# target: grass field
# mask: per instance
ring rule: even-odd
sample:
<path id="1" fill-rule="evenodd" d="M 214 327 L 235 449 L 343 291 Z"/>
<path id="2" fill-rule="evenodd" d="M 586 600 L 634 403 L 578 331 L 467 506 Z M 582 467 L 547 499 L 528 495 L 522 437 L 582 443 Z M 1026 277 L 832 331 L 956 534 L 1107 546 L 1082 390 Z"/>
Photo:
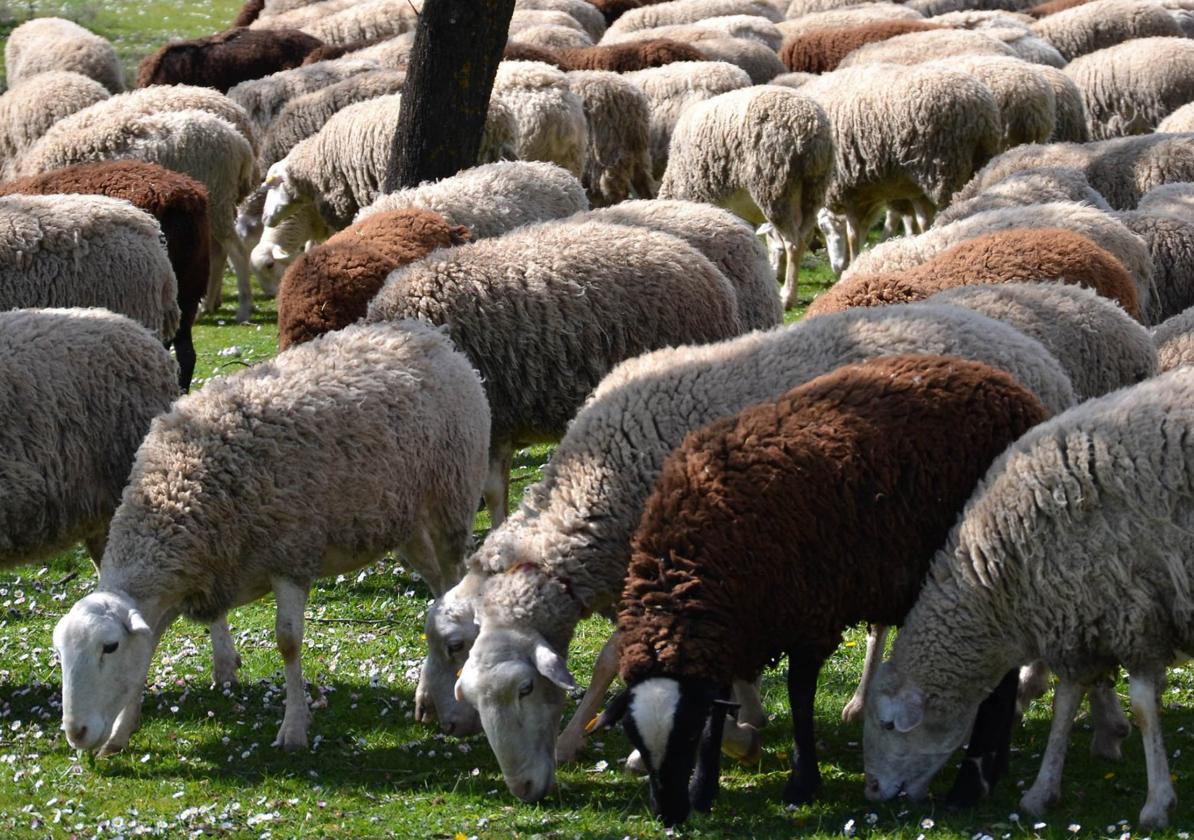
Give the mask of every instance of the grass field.
<path id="1" fill-rule="evenodd" d="M 59 674 L 49 640 L 57 618 L 93 585 L 90 562 L 77 550 L 47 565 L 0 572 L 0 837 L 375 837 L 657 837 L 665 834 L 648 814 L 645 784 L 620 770 L 629 747 L 618 732 L 592 742 L 580 763 L 561 770 L 559 791 L 537 806 L 524 806 L 508 794 L 483 736 L 450 740 L 412 721 L 415 670 L 422 654 L 421 623 L 429 592 L 395 560 L 316 586 L 309 602 L 303 666 L 315 701 L 311 752 L 288 756 L 270 748 L 283 710 L 282 674 L 272 639 L 273 608 L 268 600 L 237 610 L 230 618 L 243 661 L 240 686 L 214 689 L 210 682 L 210 646 L 204 628 L 181 622 L 167 635 L 150 674 L 143 724 L 126 753 L 92 763 L 73 754 L 59 732 Z M 1089 759 L 1085 718 L 1076 729 L 1061 805 L 1040 824 L 1016 814 L 1017 788 L 1031 782 L 1047 732 L 1049 712 L 1039 701 L 1016 736 L 1011 773 L 987 803 L 973 812 L 947 813 L 930 802 L 869 805 L 862 796 L 861 728 L 840 723 L 840 708 L 852 692 L 861 664 L 862 633 L 853 630 L 823 672 L 817 710 L 825 786 L 819 803 L 789 813 L 779 803 L 791 746 L 782 670 L 767 675 L 764 694 L 775 719 L 765 731 L 765 754 L 758 766 L 727 768 L 713 815 L 695 818 L 678 835 L 693 837 L 859 836 L 924 838 L 1135 836 L 1132 824 L 1145 796 L 1145 772 L 1138 735 L 1128 739 L 1122 764 L 1109 766 Z M 116 40 L 127 67 L 168 37 L 215 31 L 233 16 L 237 3 L 119 2 L 31 4 L 36 14 L 65 14 Z M 196 335 L 199 358 L 196 385 L 270 357 L 276 350 L 273 302 L 262 300 L 251 324 L 235 325 L 232 283 L 228 283 L 224 310 L 200 321 Z M 1194 824 L 1194 673 L 1175 667 L 1166 697 L 1165 732 L 1181 802 L 1171 837 Z M 603 619 L 584 622 L 573 647 L 571 664 L 582 684 L 609 629 Z M 540 447 L 519 453 L 513 497 L 537 477 L 550 448 Z M 31 6 L 11 3 L 0 9 L 19 23 Z M 824 284 L 829 272 L 820 264 L 806 276 Z M 941 793 L 950 782 L 946 771 L 935 788 Z M 481 515 L 476 538 L 489 526 Z"/>

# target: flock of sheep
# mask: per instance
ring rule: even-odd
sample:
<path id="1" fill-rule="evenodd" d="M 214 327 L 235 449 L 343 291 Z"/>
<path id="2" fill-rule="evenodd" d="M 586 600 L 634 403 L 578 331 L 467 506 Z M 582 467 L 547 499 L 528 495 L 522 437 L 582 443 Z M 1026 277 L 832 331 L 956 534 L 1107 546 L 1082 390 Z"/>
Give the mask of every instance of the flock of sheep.
<path id="1" fill-rule="evenodd" d="M 542 799 L 593 729 L 623 722 L 658 815 L 670 826 L 714 804 L 722 752 L 749 763 L 760 754 L 759 673 L 786 656 L 795 750 L 784 802 L 807 803 L 820 789 L 813 711 L 818 672 L 848 626 L 870 624 L 864 675 L 842 717 L 864 721 L 867 797 L 920 796 L 956 748 L 967 748 L 950 799 L 973 804 L 1004 774 L 1017 717 L 1057 674 L 1052 733 L 1023 809 L 1036 815 L 1057 800 L 1069 729 L 1089 694 L 1097 754 L 1116 759 L 1130 730 L 1114 687 L 1122 666 L 1145 749 L 1149 790 L 1139 824 L 1164 827 L 1176 800 L 1157 717 L 1168 665 L 1194 652 L 1194 229 L 1194 0 L 669 0 L 517 0 L 476 166 L 433 184 L 383 192 L 419 4 L 410 0 L 250 0 L 227 33 L 167 45 L 143 61 L 130 92 L 109 43 L 65 19 L 32 19 L 6 42 L 8 86 L 0 105 L 0 565 L 35 562 L 83 541 L 100 571 L 97 585 L 56 626 L 65 737 L 74 748 L 111 754 L 128 746 L 138 726 L 147 672 L 161 633 L 180 615 L 210 625 L 215 683 L 235 681 L 239 664 L 227 614 L 272 591 L 287 689 L 277 747 L 306 749 L 310 717 L 301 663 L 304 608 L 311 584 L 399 550 L 433 590 L 415 716 L 456 736 L 484 730 L 513 795 Z M 195 314 L 217 308 L 226 262 L 237 276 L 240 320 L 252 313 L 252 277 L 278 299 L 279 356 L 190 392 Z M 617 620 L 572 721 L 559 732 L 567 692 L 578 689 L 566 659 L 579 620 L 598 612 Z M 804 252 L 817 239 L 841 279 L 790 326 Z M 510 465 L 518 447 L 558 441 L 540 481 L 508 512 Z M 468 542 L 482 500 L 495 525 L 478 547 Z M 605 691 L 619 674 L 627 687 L 606 704 Z M 883 663 L 888 627 L 902 627 Z"/>

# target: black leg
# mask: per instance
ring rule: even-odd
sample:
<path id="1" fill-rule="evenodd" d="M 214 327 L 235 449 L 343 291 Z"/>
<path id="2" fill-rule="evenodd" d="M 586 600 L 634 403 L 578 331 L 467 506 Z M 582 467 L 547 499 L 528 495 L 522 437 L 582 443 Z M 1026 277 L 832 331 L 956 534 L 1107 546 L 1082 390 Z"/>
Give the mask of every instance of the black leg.
<path id="1" fill-rule="evenodd" d="M 817 679 L 825 656 L 804 654 L 799 655 L 789 654 L 788 691 L 792 717 L 795 752 L 793 759 L 793 768 L 783 793 L 783 801 L 787 804 L 798 805 L 811 802 L 822 784 L 817 759 L 813 716 Z"/>
<path id="2" fill-rule="evenodd" d="M 988 795 L 996 782 L 1008 769 L 1011 733 L 1016 717 L 1016 699 L 1019 676 L 1019 669 L 1011 669 L 996 688 L 979 706 L 963 762 L 947 797 L 947 805 L 954 808 L 971 808 Z"/>
<path id="3" fill-rule="evenodd" d="M 189 390 L 196 363 L 196 352 L 193 344 L 192 333 L 192 326 L 187 322 L 179 328 L 174 340 L 174 347 L 179 368 L 179 381 L 181 390 L 185 393 Z"/>
<path id="4" fill-rule="evenodd" d="M 721 745 L 727 713 L 729 689 L 725 688 L 718 692 L 720 702 L 715 701 L 711 704 L 710 713 L 702 734 L 695 771 L 690 782 L 690 799 L 693 810 L 703 813 L 709 813 L 719 790 L 719 783 L 721 752 Z"/>

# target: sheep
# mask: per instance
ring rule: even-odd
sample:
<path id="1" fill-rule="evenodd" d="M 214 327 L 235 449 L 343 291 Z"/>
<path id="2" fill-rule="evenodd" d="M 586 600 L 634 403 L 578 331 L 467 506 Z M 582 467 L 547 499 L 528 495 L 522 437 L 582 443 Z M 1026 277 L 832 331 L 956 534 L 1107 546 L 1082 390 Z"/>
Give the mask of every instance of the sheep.
<path id="1" fill-rule="evenodd" d="M 932 227 L 937 228 L 990 210 L 1062 201 L 1083 203 L 1106 212 L 1113 210 L 1103 197 L 1092 188 L 1079 170 L 1063 167 L 1042 167 L 1017 171 L 1004 179 L 990 185 L 971 198 L 953 203 L 934 218 Z"/>
<path id="2" fill-rule="evenodd" d="M 1156 133 L 1180 133 L 1194 131 L 1194 102 L 1190 102 L 1173 111 L 1158 123 L 1155 129 Z"/>
<path id="3" fill-rule="evenodd" d="M 0 569 L 50 557 L 81 541 L 99 568 L 110 520 L 118 504 L 135 453 L 153 418 L 169 409 L 178 392 L 175 365 L 161 344 L 142 326 L 122 316 L 98 309 L 22 309 L 0 312 L 0 417 L 0 448 L 5 454 L 0 472 L 4 476 L 5 500 L 0 516 Z"/>
<path id="4" fill-rule="evenodd" d="M 977 31 L 946 29 L 936 29 L 923 32 L 911 32 L 859 47 L 841 59 L 838 66 L 843 68 L 869 64 L 918 64 L 923 62 L 963 55 L 989 55 L 1015 57 L 1015 51 L 999 40 Z"/>
<path id="5" fill-rule="evenodd" d="M 813 723 L 817 676 L 847 627 L 862 620 L 887 626 L 900 623 L 914 602 L 929 562 L 985 469 L 1011 442 L 1048 416 L 1038 399 L 1008 374 L 983 363 L 940 355 L 899 355 L 842 367 L 784 394 L 689 434 L 665 462 L 632 541 L 630 562 L 618 613 L 619 671 L 628 689 L 611 703 L 602 723 L 624 720 L 626 733 L 648 766 L 652 809 L 668 827 L 684 821 L 691 810 L 709 811 L 718 788 L 720 732 L 732 680 L 752 680 L 785 654 L 796 754 L 781 799 L 790 806 L 813 800 L 821 785 Z"/>
<path id="6" fill-rule="evenodd" d="M 518 32 L 518 37 L 522 42 L 535 46 L 539 46 L 555 50 L 566 49 L 579 49 L 593 46 L 592 42 L 584 32 L 578 29 L 555 25 L 541 25 L 523 29 Z"/>
<path id="7" fill-rule="evenodd" d="M 790 0 L 786 10 L 785 17 L 789 20 L 797 20 L 816 13 L 831 11 L 840 11 L 851 10 L 873 6 L 885 7 L 890 4 L 884 0 L 877 0 L 873 2 L 865 0 L 861 3 L 856 0 Z M 915 11 L 916 16 L 924 17 L 923 13 Z"/>
<path id="8" fill-rule="evenodd" d="M 851 28 L 870 23 L 899 20 L 924 20 L 923 15 L 903 5 L 889 2 L 875 2 L 855 6 L 808 13 L 795 18 L 791 17 L 776 24 L 786 40 L 798 38 L 815 31 L 823 29 Z"/>
<path id="9" fill-rule="evenodd" d="M 276 116 L 262 142 L 258 162 L 264 171 L 284 157 L 301 141 L 317 133 L 333 115 L 348 105 L 386 95 L 400 93 L 405 80 L 405 72 L 385 69 L 380 69 L 357 75 L 312 92 L 291 99 Z"/>
<path id="10" fill-rule="evenodd" d="M 1055 126 L 1053 135 L 1049 139 L 1050 143 L 1067 142 L 1084 143 L 1091 140 L 1081 91 L 1070 77 L 1060 69 L 1036 62 L 1033 69 L 1045 78 L 1053 88 L 1055 99 Z"/>
<path id="11" fill-rule="evenodd" d="M 1194 180 L 1194 151 L 1190 147 L 1194 134 L 1156 134 L 1119 138 L 1082 144 L 1072 143 L 1032 144 L 1008 150 L 990 162 L 957 195 L 959 201 L 971 198 L 987 186 L 1023 169 L 1058 166 L 1078 169 L 1114 209 L 1121 210 L 1133 209 L 1144 194 L 1161 184 Z"/>
<path id="12" fill-rule="evenodd" d="M 1061 773 L 1070 727 L 1084 691 L 1109 668 L 1127 665 L 1133 711 L 1143 737 L 1150 789 L 1137 823 L 1145 830 L 1164 827 L 1175 798 L 1160 734 L 1158 703 L 1166 665 L 1194 645 L 1190 621 L 1191 543 L 1185 507 L 1192 492 L 1188 462 L 1194 371 L 1183 368 L 1084 403 L 1029 431 L 994 463 L 967 504 L 964 515 L 934 559 L 922 593 L 871 688 L 863 737 L 868 798 L 887 799 L 902 789 L 913 799 L 922 797 L 933 774 L 965 736 L 977 703 L 1009 667 L 1040 658 L 1061 678 L 1054 695 L 1053 722 L 1039 775 L 1020 800 L 1020 809 L 1035 816 L 1060 797 Z"/>
<path id="13" fill-rule="evenodd" d="M 245 0 L 232 23 L 232 27 L 248 26 L 258 19 L 265 7 L 265 0 Z"/>
<path id="14" fill-rule="evenodd" d="M 1194 183 L 1186 182 L 1176 182 L 1159 186 L 1151 190 L 1142 196 L 1137 206 L 1138 211 L 1154 214 L 1166 214 L 1175 216 L 1179 218 L 1189 218 L 1194 212 Z"/>
<path id="15" fill-rule="evenodd" d="M 1073 404 L 1073 389 L 1057 361 L 1036 341 L 997 321 L 955 307 L 918 304 L 839 313 L 705 347 L 672 349 L 642 356 L 616 368 L 598 386 L 553 454 L 541 481 L 527 490 L 519 509 L 469 558 L 467 576 L 429 611 L 427 625 L 429 653 L 422 678 L 435 685 L 463 666 L 458 685 L 461 699 L 477 708 L 510 790 L 530 802 L 545 795 L 554 774 L 553 748 L 564 697 L 554 679 L 572 687 L 563 658 L 579 617 L 603 610 L 619 599 L 629 559 L 629 542 L 665 458 L 690 431 L 786 391 L 842 365 L 901 352 L 950 354 L 985 362 L 1011 373 L 1053 412 Z M 559 741 L 565 757 L 583 740 L 583 729 L 617 668 L 593 676 L 589 693 Z M 501 687 L 507 675 L 517 680 L 511 696 L 530 678 L 533 686 L 516 711 L 501 700 Z M 544 679 L 514 663 L 536 662 Z"/>
<path id="16" fill-rule="evenodd" d="M 1151 335 L 1156 348 L 1159 370 L 1165 372 L 1181 366 L 1194 365 L 1194 306 L 1167 319 L 1153 329 Z"/>
<path id="17" fill-rule="evenodd" d="M 803 248 L 815 223 L 815 210 L 822 202 L 833 171 L 834 148 L 828 115 L 817 103 L 798 92 L 775 86 L 761 86 L 728 92 L 689 106 L 678 119 L 669 144 L 668 163 L 659 191 L 660 198 L 700 201 L 732 209 L 753 225 L 769 223 L 782 243 L 786 262 L 781 299 L 785 310 L 795 305 L 798 294 L 798 276 Z"/>
<path id="18" fill-rule="evenodd" d="M 594 205 L 618 203 L 629 197 L 632 187 L 639 198 L 652 198 L 655 192 L 649 148 L 650 109 L 645 94 L 631 82 L 610 71 L 575 71 L 567 74 L 567 85 L 581 100 L 586 118 L 588 147 L 585 156 L 584 183 L 590 200 Z"/>
<path id="19" fill-rule="evenodd" d="M 599 222 L 560 222 L 537 223 L 506 234 L 432 255 L 392 273 L 368 307 L 368 322 L 415 317 L 448 326 L 453 339 L 482 373 L 493 416 L 490 462 L 484 500 L 495 525 L 505 518 L 512 455 L 520 445 L 559 438 L 591 390 L 611 368 L 624 359 L 662 346 L 705 343 L 731 337 L 743 331 L 735 289 L 705 256 L 678 238 L 646 230 Z"/>
<path id="20" fill-rule="evenodd" d="M 1194 219 L 1178 217 L 1167 213 L 1138 210 L 1116 213 L 1118 220 L 1147 244 L 1154 266 L 1153 298 L 1147 308 L 1142 308 L 1143 323 L 1153 325 L 1158 324 L 1194 304 Z"/>
<path id="21" fill-rule="evenodd" d="M 276 11 L 271 11 L 270 4 L 263 9 L 261 15 L 250 24 L 251 28 L 282 28 L 303 29 L 355 4 L 359 0 L 322 0 L 322 2 L 305 3 Z"/>
<path id="22" fill-rule="evenodd" d="M 984 234 L 949 247 L 917 266 L 896 272 L 873 274 L 855 273 L 815 299 L 806 315 L 815 316 L 858 306 L 878 306 L 922 300 L 940 291 L 962 285 L 1045 282 L 1057 281 L 1086 287 L 1117 303 L 1133 318 L 1141 317 L 1134 279 L 1115 257 L 1084 236 L 1059 228 L 1003 230 Z"/>
<path id="23" fill-rule="evenodd" d="M 566 74 L 545 64 L 530 62 L 502 61 L 498 66 L 491 98 L 507 108 L 513 117 L 515 125 L 515 154 L 518 159 L 547 161 L 558 164 L 580 178 L 584 170 L 586 149 L 588 141 L 583 102 L 569 87 Z"/>
<path id="24" fill-rule="evenodd" d="M 1134 39 L 1157 37 L 1180 37 L 1184 34 L 1174 19 L 1157 3 L 1146 0 L 1095 0 L 1041 18 L 1032 25 L 1034 32 L 1052 44 L 1068 62 L 1081 56 Z"/>
<path id="25" fill-rule="evenodd" d="M 1039 3 L 1023 10 L 1024 14 L 1035 19 L 1039 19 L 1055 13 L 1091 2 L 1091 0 L 1047 0 L 1047 2 Z"/>
<path id="26" fill-rule="evenodd" d="M 580 49 L 553 51 L 564 70 L 603 70 L 621 73 L 663 66 L 677 61 L 705 61 L 704 54 L 689 44 L 666 39 L 647 40 L 614 44 L 603 44 Z"/>
<path id="27" fill-rule="evenodd" d="M 1027 143 L 1042 143 L 1050 140 L 1056 125 L 1056 97 L 1051 83 L 1030 64 L 1017 58 L 961 55 L 933 63 L 945 69 L 966 72 L 977 78 L 991 90 L 999 107 L 1003 129 L 1003 142 L 1000 150 Z"/>
<path id="28" fill-rule="evenodd" d="M 723 37 L 742 38 L 755 41 L 773 51 L 778 50 L 783 41 L 782 32 L 767 18 L 754 15 L 737 14 L 720 16 L 689 23 L 661 26 L 624 32 L 609 32 L 601 43 L 610 45 L 638 41 L 664 39 L 688 43 L 699 40 Z"/>
<path id="29" fill-rule="evenodd" d="M 33 175 L 76 163 L 131 159 L 155 164 L 193 177 L 208 189 L 211 248 L 209 283 L 204 305 L 209 313 L 218 308 L 225 256 L 229 258 L 237 276 L 239 295 L 238 320 L 247 320 L 252 308 L 247 256 L 233 226 L 237 202 L 250 192 L 258 178 L 252 148 L 241 133 L 230 123 L 206 111 L 184 110 L 139 115 L 118 108 L 95 119 L 79 120 L 91 109 L 87 109 L 58 123 L 22 157 L 16 175 Z"/>
<path id="30" fill-rule="evenodd" d="M 508 30 L 508 34 L 512 37 L 526 30 L 543 26 L 555 26 L 567 28 L 580 33 L 583 37 L 586 44 L 592 45 L 595 41 L 588 33 L 577 18 L 565 11 L 548 9 L 524 9 L 516 6 L 511 18 Z"/>
<path id="31" fill-rule="evenodd" d="M 774 51 L 756 41 L 740 38 L 703 38 L 693 43 L 703 60 L 725 62 L 740 67 L 748 74 L 753 84 L 759 85 L 768 83 L 777 76 L 785 72 L 784 66 Z"/>
<path id="32" fill-rule="evenodd" d="M 135 728 L 149 663 L 160 635 L 179 614 L 209 622 L 273 589 L 277 602 L 277 641 L 286 669 L 286 711 L 274 745 L 289 750 L 306 748 L 309 717 L 300 664 L 303 612 L 310 584 L 319 576 L 358 568 L 398 545 L 436 592 L 455 575 L 467 541 L 484 472 L 489 413 L 477 374 L 442 333 L 419 323 L 400 324 L 355 326 L 292 349 L 270 361 L 214 380 L 155 421 L 139 451 L 122 501 L 112 521 L 97 589 L 77 602 L 54 630 L 54 644 L 63 662 L 63 723 L 69 743 L 78 749 L 111 753 L 126 747 Z"/>
<path id="33" fill-rule="evenodd" d="M 1004 43 L 1011 48 L 1017 57 L 1038 66 L 1045 66 L 1059 70 L 1065 67 L 1066 61 L 1056 49 L 1044 39 L 1037 36 L 1028 28 L 1011 27 L 1005 28 L 996 28 L 980 27 L 982 32 Z"/>
<path id="34" fill-rule="evenodd" d="M 50 195 L 69 193 L 97 194 L 128 201 L 156 219 L 166 240 L 166 250 L 176 281 L 180 322 L 172 341 L 178 359 L 180 388 L 189 390 L 196 359 L 191 331 L 201 300 L 207 289 L 210 253 L 210 228 L 207 192 L 203 185 L 188 176 L 158 166 L 137 161 L 117 161 L 76 165 L 52 170 L 42 175 L 0 183 L 0 196 L 17 194 Z"/>
<path id="35" fill-rule="evenodd" d="M 327 44 L 334 45 L 373 39 L 383 36 L 399 35 L 414 30 L 422 3 L 415 0 L 359 0 L 338 11 L 322 17 L 300 28 Z"/>
<path id="36" fill-rule="evenodd" d="M 101 84 L 111 93 L 118 93 L 124 90 L 123 73 L 115 50 L 110 42 L 73 22 L 57 17 L 39 17 L 26 21 L 11 31 L 5 45 L 6 84 L 11 88 L 22 81 L 39 73 L 50 71 L 73 71 L 93 79 Z"/>
<path id="37" fill-rule="evenodd" d="M 106 308 L 139 322 L 162 340 L 169 340 L 178 332 L 180 320 L 176 280 L 162 240 L 161 229 L 153 217 L 125 201 L 96 195 L 9 195 L 0 199 L 0 310 L 19 308 L 96 306 Z"/>
<path id="38" fill-rule="evenodd" d="M 750 76 L 742 69 L 724 62 L 695 62 L 681 61 L 665 65 L 626 73 L 626 77 L 641 88 L 646 95 L 651 108 L 651 156 L 654 178 L 661 179 L 666 168 L 669 145 L 672 133 L 683 111 L 691 105 L 729 91 L 751 86 Z"/>
<path id="39" fill-rule="evenodd" d="M 315 11 L 321 14 L 327 14 L 330 10 L 343 8 L 351 4 L 355 0 L 264 0 L 264 4 L 259 13 L 259 17 L 263 19 L 280 17 L 301 10 L 308 10 Z"/>
<path id="40" fill-rule="evenodd" d="M 863 254 L 843 276 L 843 281 L 856 274 L 893 272 L 919 265 L 951 246 L 986 233 L 1017 228 L 1062 228 L 1082 235 L 1116 257 L 1132 277 L 1136 285 L 1138 304 L 1146 322 L 1153 295 L 1153 262 L 1146 243 L 1111 214 L 1080 204 L 1069 202 L 1052 202 L 1044 204 L 1004 208 L 983 212 L 913 237 L 906 237 L 881 244 Z"/>
<path id="41" fill-rule="evenodd" d="M 608 26 L 606 39 L 615 34 L 676 24 L 694 23 L 707 18 L 735 15 L 748 15 L 762 17 L 774 23 L 784 19 L 784 15 L 773 5 L 765 0 L 671 0 L 671 2 L 657 3 L 629 10 Z"/>
<path id="42" fill-rule="evenodd" d="M 976 2 L 972 0 L 910 0 L 909 6 L 928 17 L 932 17 L 947 13 L 974 9 L 989 10 L 1017 11 L 1031 4 L 1033 0 L 980 0 Z"/>
<path id="43" fill-rule="evenodd" d="M 818 74 L 835 70 L 844 57 L 861 46 L 911 32 L 920 32 L 940 28 L 935 24 L 919 19 L 890 19 L 838 27 L 825 27 L 813 29 L 798 36 L 786 38 L 780 53 L 780 58 L 789 71 L 814 73 Z"/>
<path id="44" fill-rule="evenodd" d="M 144 87 L 156 84 L 185 84 L 210 87 L 224 93 L 241 82 L 300 66 L 308 53 L 322 45 L 321 41 L 298 30 L 274 29 L 250 29 L 242 27 L 200 38 L 168 43 L 141 61 L 138 66 L 137 87 Z"/>
<path id="45" fill-rule="evenodd" d="M 286 271 L 280 284 L 277 302 L 279 351 L 349 325 L 365 317 L 369 302 L 377 293 L 393 270 L 423 257 L 433 250 L 463 244 L 472 238 L 466 227 L 449 225 L 440 215 L 425 210 L 407 209 L 373 214 L 340 232 L 300 256 Z"/>
<path id="46" fill-rule="evenodd" d="M 1158 352 L 1148 331 L 1113 302 L 1086 288 L 1069 284 L 1035 282 L 961 286 L 932 295 L 926 302 L 964 307 L 1004 322 L 1042 343 L 1057 359 L 1069 377 L 1078 401 L 1093 398 L 1150 378 L 1158 373 Z"/>
<path id="47" fill-rule="evenodd" d="M 405 70 L 408 64 L 414 41 L 414 31 L 373 41 L 356 42 L 353 49 L 346 53 L 346 58 L 350 60 L 359 60 L 371 62 L 382 68 Z"/>
<path id="48" fill-rule="evenodd" d="M 1082 92 L 1091 138 L 1098 140 L 1150 132 L 1169 114 L 1194 98 L 1194 43 L 1183 36 L 1137 39 L 1087 54 L 1073 60 L 1065 70 Z"/>
<path id="49" fill-rule="evenodd" d="M 601 12 L 593 5 L 583 0 L 516 0 L 515 7 L 516 11 L 525 10 L 554 10 L 564 12 L 572 17 L 579 24 L 594 43 L 600 40 L 605 31 L 607 25 Z"/>
<path id="50" fill-rule="evenodd" d="M 664 0 L 588 0 L 601 12 L 607 27 L 628 10 L 658 2 L 664 2 Z"/>
<path id="51" fill-rule="evenodd" d="M 899 199 L 911 202 L 921 227 L 927 227 L 936 209 L 946 206 L 951 198 L 984 163 L 997 154 L 1003 137 L 998 105 L 990 89 L 969 74 L 928 66 L 873 65 L 842 70 L 813 79 L 798 90 L 824 106 L 832 124 L 835 152 L 835 173 L 829 188 L 819 226 L 829 230 L 831 264 L 837 272 L 859 256 L 867 229 L 883 205 Z"/>
<path id="52" fill-rule="evenodd" d="M 0 167 L 7 167 L 18 158 L 56 122 L 109 97 L 108 92 L 98 81 L 71 71 L 48 71 L 28 78 L 0 95 Z"/>
<path id="53" fill-rule="evenodd" d="M 341 59 L 334 61 L 320 62 L 272 74 L 263 78 L 243 82 L 230 89 L 226 95 L 246 111 L 256 134 L 264 136 L 272 123 L 284 106 L 293 98 L 331 85 L 358 74 L 377 70 L 377 65 L 370 61 Z"/>

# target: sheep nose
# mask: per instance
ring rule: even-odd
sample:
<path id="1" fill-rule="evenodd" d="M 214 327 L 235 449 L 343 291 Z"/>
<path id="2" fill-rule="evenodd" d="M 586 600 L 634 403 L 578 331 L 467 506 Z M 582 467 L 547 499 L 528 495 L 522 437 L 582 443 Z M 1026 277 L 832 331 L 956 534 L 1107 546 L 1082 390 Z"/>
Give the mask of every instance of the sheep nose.
<path id="1" fill-rule="evenodd" d="M 85 739 L 88 729 L 86 725 L 73 727 L 68 730 L 68 740 L 73 743 L 81 742 Z"/>
<path id="2" fill-rule="evenodd" d="M 868 799 L 877 799 L 880 792 L 880 784 L 878 778 L 867 772 L 864 777 L 865 781 L 865 794 Z"/>
<path id="3" fill-rule="evenodd" d="M 533 786 L 533 782 L 529 780 L 525 780 L 516 784 L 514 793 L 520 800 L 529 801 L 532 793 Z"/>
<path id="4" fill-rule="evenodd" d="M 448 735 L 453 735 L 457 727 L 456 721 L 452 720 L 446 720 L 441 723 L 443 732 Z"/>

